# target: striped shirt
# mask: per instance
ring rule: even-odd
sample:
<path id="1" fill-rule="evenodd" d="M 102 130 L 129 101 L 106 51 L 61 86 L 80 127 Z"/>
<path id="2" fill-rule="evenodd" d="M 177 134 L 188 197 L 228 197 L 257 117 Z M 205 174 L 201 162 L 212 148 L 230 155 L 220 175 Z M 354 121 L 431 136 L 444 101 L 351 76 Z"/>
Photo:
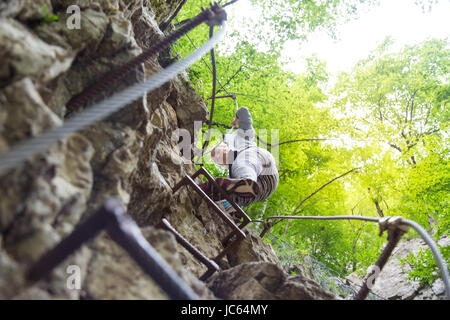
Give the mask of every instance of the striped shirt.
<path id="1" fill-rule="evenodd" d="M 275 190 L 279 181 L 279 176 L 275 161 L 271 153 L 263 148 L 255 147 L 250 147 L 238 153 L 236 158 L 231 166 L 230 174 L 230 178 L 237 178 L 250 179 L 256 182 L 259 188 L 259 193 L 253 198 L 242 197 L 237 194 L 232 194 L 232 199 L 239 205 L 244 207 L 256 202 L 262 201 L 268 198 Z"/>

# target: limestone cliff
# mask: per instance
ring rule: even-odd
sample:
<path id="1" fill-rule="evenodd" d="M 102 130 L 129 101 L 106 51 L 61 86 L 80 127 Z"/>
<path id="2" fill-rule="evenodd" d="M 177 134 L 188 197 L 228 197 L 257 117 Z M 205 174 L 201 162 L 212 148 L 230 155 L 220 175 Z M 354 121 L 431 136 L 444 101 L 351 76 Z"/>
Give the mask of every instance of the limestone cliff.
<path id="1" fill-rule="evenodd" d="M 248 299 L 252 298 L 275 299 L 326 299 L 335 298 L 313 281 L 300 276 L 289 276 L 283 272 L 271 247 L 252 234 L 231 254 L 221 262 L 221 267 L 226 270 L 213 276 L 207 284 L 197 279 L 207 269 L 176 243 L 172 234 L 154 227 L 164 216 L 182 234 L 208 257 L 215 257 L 223 248 L 220 240 L 229 231 L 199 197 L 183 188 L 174 195 L 171 189 L 186 171 L 191 174 L 196 170 L 192 163 L 182 164 L 181 157 L 174 149 L 176 142 L 171 140 L 172 132 L 180 127 L 193 131 L 193 121 L 205 121 L 208 111 L 205 104 L 184 73 L 101 122 L 67 138 L 8 173 L 0 177 L 0 299 L 165 299 L 167 295 L 103 232 L 57 267 L 48 278 L 32 286 L 25 286 L 24 272 L 30 265 L 72 231 L 80 221 L 91 214 L 111 195 L 121 201 L 141 228 L 145 237 L 202 299 Z M 71 98 L 100 79 L 103 74 L 136 56 L 154 41 L 164 36 L 158 25 L 166 22 L 183 1 L 113 0 L 13 0 L 0 3 L 0 152 L 5 152 L 16 143 L 58 125 L 78 111 L 65 108 Z M 154 57 L 98 99 L 162 70 L 158 57 Z M 67 265 L 78 265 L 82 272 L 81 290 L 67 289 Z M 81 26 L 80 30 L 67 28 L 67 6 L 76 4 L 81 10 Z M 48 19 L 54 13 L 59 20 Z"/>
<path id="2" fill-rule="evenodd" d="M 400 242 L 394 250 L 389 260 L 377 278 L 371 292 L 381 295 L 386 299 L 393 300 L 442 300 L 446 299 L 444 284 L 440 277 L 430 285 L 424 284 L 408 279 L 408 273 L 412 269 L 407 263 L 403 264 L 400 260 L 408 257 L 411 253 L 416 254 L 421 250 L 430 250 L 425 242 L 420 238 L 414 238 Z M 436 243 L 442 246 L 446 246 L 450 245 L 450 239 L 445 236 Z M 354 273 L 346 277 L 357 283 L 361 284 L 363 280 Z"/>

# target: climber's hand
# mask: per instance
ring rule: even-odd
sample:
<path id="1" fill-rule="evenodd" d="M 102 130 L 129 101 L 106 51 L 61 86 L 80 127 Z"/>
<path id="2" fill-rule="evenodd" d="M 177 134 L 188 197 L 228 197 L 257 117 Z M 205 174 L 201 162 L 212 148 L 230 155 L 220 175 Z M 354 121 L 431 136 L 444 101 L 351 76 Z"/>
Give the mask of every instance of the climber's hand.
<path id="1" fill-rule="evenodd" d="M 213 160 L 216 164 L 223 165 L 228 165 L 229 158 L 228 160 L 229 149 L 227 145 L 225 144 L 221 144 L 215 148 L 211 153 L 211 156 Z"/>

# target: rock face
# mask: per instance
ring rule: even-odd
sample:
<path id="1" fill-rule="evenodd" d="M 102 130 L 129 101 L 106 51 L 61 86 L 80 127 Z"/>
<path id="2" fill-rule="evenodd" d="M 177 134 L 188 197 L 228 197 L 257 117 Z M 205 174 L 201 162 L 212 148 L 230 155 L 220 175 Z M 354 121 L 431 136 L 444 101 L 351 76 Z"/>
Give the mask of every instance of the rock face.
<path id="1" fill-rule="evenodd" d="M 410 253 L 416 253 L 422 249 L 430 250 L 422 239 L 411 239 L 406 241 L 400 242 L 393 252 L 392 256 L 380 273 L 373 287 L 374 292 L 392 300 L 428 300 L 445 299 L 445 293 L 444 285 L 441 279 L 436 280 L 431 286 L 423 286 L 415 281 L 408 280 L 406 272 L 411 270 L 408 265 L 402 266 L 398 259 L 408 257 Z M 450 246 L 450 238 L 442 238 L 437 244 L 445 246 Z"/>
<path id="2" fill-rule="evenodd" d="M 262 261 L 268 262 L 272 262 L 279 265 L 280 262 L 273 249 L 270 245 L 262 241 L 262 239 L 251 231 L 246 231 L 247 238 L 239 242 L 234 248 L 234 250 L 230 251 L 227 256 L 229 262 L 231 266 L 236 266 L 243 263 Z"/>
<path id="3" fill-rule="evenodd" d="M 252 262 L 242 264 L 214 275 L 209 281 L 208 286 L 218 298 L 234 300 L 245 299 L 271 300 L 276 299 L 305 300 L 336 299 L 334 295 L 325 291 L 313 280 L 300 276 L 289 276 L 276 264 L 268 262 Z"/>
<path id="4" fill-rule="evenodd" d="M 13 19 L 0 19 L 0 58 L 2 62 L 0 73 L 0 85 L 25 77 L 43 81 L 48 81 L 54 78 L 69 68 L 74 58 L 73 53 L 60 47 L 49 44 L 37 37 L 26 27 Z"/>
<path id="5" fill-rule="evenodd" d="M 168 299 L 167 294 L 158 287 L 155 282 L 146 275 L 142 271 L 123 249 L 116 244 L 105 234 L 95 240 L 91 245 L 93 257 L 89 261 L 86 278 L 82 287 L 86 288 L 83 299 Z M 204 284 L 191 274 L 185 271 L 177 251 L 175 238 L 168 232 L 151 227 L 147 227 L 142 230 L 143 235 L 158 252 L 180 276 L 189 285 L 190 285 L 201 299 L 215 299 L 214 295 L 206 288 Z M 106 278 L 103 274 L 109 274 Z"/>
<path id="6" fill-rule="evenodd" d="M 252 234 L 219 264 L 224 268 L 233 268 L 216 276 L 209 288 L 197 278 L 207 270 L 175 241 L 172 235 L 153 227 L 164 217 L 187 239 L 208 257 L 213 258 L 224 249 L 221 241 L 230 231 L 199 197 L 184 187 L 174 194 L 171 189 L 186 173 L 193 174 L 197 168 L 175 149 L 178 142 L 172 135 L 179 129 L 185 129 L 193 136 L 200 128 L 194 129 L 194 121 L 205 122 L 208 112 L 205 103 L 190 83 L 186 73 L 181 75 L 102 121 L 66 138 L 0 177 L 0 299 L 166 299 L 166 295 L 152 280 L 146 276 L 129 256 L 103 232 L 87 243 L 57 267 L 44 280 L 32 285 L 25 284 L 26 270 L 42 255 L 72 232 L 79 223 L 98 209 L 108 197 L 114 197 L 121 201 L 141 228 L 145 237 L 202 299 L 226 298 L 311 299 L 333 298 L 310 280 L 288 276 L 277 266 L 278 260 L 271 247 Z M 63 125 L 64 121 L 87 106 L 71 109 L 66 106 L 73 97 L 102 78 L 105 73 L 135 57 L 156 40 L 165 36 L 158 26 L 165 24 L 184 1 L 110 0 L 22 0 L 0 2 L 0 152 L 6 152 L 11 146 L 56 126 Z M 126 76 L 116 85 L 93 99 L 91 103 L 163 69 L 156 56 Z M 81 23 L 79 30 L 68 28 L 66 24 L 71 15 L 67 10 L 72 4 L 80 7 Z M 68 285 L 69 270 L 75 266 L 81 271 L 80 289 Z M 239 270 L 247 272 L 244 286 L 237 286 L 233 279 Z M 240 287 L 230 295 L 223 293 L 226 287 Z M 55 14 L 59 20 L 47 19 L 49 14 Z"/>
<path id="7" fill-rule="evenodd" d="M 416 281 L 407 280 L 407 272 L 411 270 L 407 264 L 403 265 L 399 260 L 407 257 L 412 253 L 417 253 L 422 249 L 429 250 L 429 248 L 421 238 L 417 238 L 399 242 L 388 261 L 378 276 L 371 291 L 387 299 L 394 300 L 438 300 L 445 299 L 445 290 L 443 282 L 439 277 L 431 286 L 423 285 Z M 347 278 L 358 284 L 362 284 L 363 280 L 355 274 L 350 274 Z M 450 246 L 450 238 L 444 237 L 439 240 L 438 244 L 442 246 Z"/>

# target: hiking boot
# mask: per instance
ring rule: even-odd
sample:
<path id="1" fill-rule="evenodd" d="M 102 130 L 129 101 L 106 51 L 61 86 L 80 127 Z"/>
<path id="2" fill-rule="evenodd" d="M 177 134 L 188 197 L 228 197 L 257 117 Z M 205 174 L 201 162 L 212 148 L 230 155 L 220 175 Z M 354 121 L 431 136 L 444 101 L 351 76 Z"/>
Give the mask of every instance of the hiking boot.
<path id="1" fill-rule="evenodd" d="M 216 178 L 215 180 L 220 187 L 228 194 L 233 193 L 246 198 L 254 197 L 258 194 L 259 190 L 257 183 L 252 180 L 248 179 L 242 179 L 220 178 Z M 223 199 L 224 197 L 216 187 L 215 189 L 212 183 L 208 182 L 201 185 L 200 186 L 203 191 L 215 201 Z"/>

